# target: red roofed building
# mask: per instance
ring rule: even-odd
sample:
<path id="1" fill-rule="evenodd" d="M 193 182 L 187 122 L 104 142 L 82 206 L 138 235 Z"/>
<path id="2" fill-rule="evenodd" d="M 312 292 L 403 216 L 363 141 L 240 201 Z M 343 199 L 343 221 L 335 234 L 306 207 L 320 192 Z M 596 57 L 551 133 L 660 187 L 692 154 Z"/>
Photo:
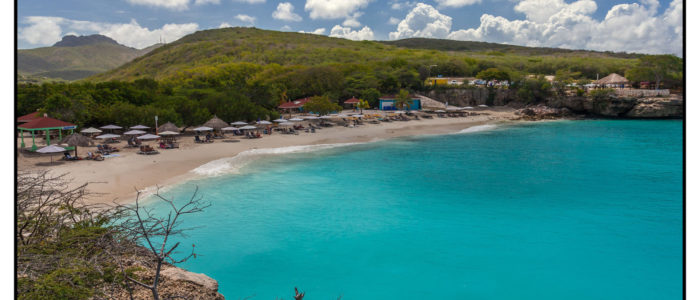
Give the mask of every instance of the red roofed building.
<path id="1" fill-rule="evenodd" d="M 30 131 L 32 134 L 32 151 L 36 151 L 37 147 L 35 143 L 35 131 L 45 131 L 47 146 L 50 145 L 50 130 L 58 130 L 59 141 L 62 137 L 62 130 L 70 130 L 72 134 L 72 131 L 78 127 L 74 124 L 48 117 L 39 117 L 41 118 L 36 118 L 23 124 L 18 126 L 19 131 L 22 138 L 21 143 L 21 147 L 24 148 L 25 147 L 24 138 L 24 131 Z"/>
<path id="2" fill-rule="evenodd" d="M 277 107 L 280 109 L 299 109 L 303 107 L 305 103 L 309 101 L 311 99 L 308 97 L 300 99 L 298 99 L 293 101 L 289 101 L 284 103 Z"/>
<path id="3" fill-rule="evenodd" d="M 38 112 L 33 112 L 26 115 L 18 117 L 17 120 L 18 123 L 25 123 L 41 117 L 41 114 Z"/>
<path id="4" fill-rule="evenodd" d="M 360 100 L 354 97 L 353 97 L 349 99 L 345 101 L 344 100 L 344 104 L 351 104 L 353 105 L 359 103 Z"/>

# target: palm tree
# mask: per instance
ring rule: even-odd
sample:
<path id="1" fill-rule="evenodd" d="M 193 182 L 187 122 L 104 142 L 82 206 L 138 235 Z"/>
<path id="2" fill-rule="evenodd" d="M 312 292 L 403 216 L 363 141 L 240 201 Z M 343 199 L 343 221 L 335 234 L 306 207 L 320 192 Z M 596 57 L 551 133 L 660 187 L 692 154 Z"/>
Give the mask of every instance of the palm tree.
<path id="1" fill-rule="evenodd" d="M 362 109 L 366 109 L 369 108 L 369 104 L 368 101 L 361 99 L 359 99 L 359 102 L 357 104 L 357 108 L 360 109 L 360 114 L 362 114 Z"/>
<path id="2" fill-rule="evenodd" d="M 395 105 L 398 109 L 402 109 L 406 108 L 406 110 L 409 108 L 412 103 L 412 100 L 407 90 L 402 89 L 398 94 L 395 100 Z"/>

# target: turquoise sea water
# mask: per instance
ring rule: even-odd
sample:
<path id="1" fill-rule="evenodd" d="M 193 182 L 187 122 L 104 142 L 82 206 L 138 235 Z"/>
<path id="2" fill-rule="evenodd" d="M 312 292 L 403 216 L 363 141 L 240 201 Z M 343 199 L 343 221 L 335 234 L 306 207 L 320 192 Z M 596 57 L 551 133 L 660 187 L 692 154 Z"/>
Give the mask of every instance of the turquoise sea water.
<path id="1" fill-rule="evenodd" d="M 255 299 L 291 299 L 295 285 L 307 292 L 306 299 L 406 299 L 680 299 L 682 295 L 682 121 L 610 121 L 563 121 L 499 127 L 492 130 L 450 135 L 399 139 L 309 152 L 266 156 L 244 166 L 238 173 L 190 181 L 165 193 L 178 199 L 188 198 L 196 185 L 212 206 L 202 213 L 184 218 L 185 226 L 200 226 L 181 239 L 187 245 L 194 243 L 200 256 L 181 265 L 194 272 L 205 273 L 219 281 L 221 293 L 231 300 L 251 296 Z M 150 203 L 158 211 L 164 211 L 162 204 Z"/>

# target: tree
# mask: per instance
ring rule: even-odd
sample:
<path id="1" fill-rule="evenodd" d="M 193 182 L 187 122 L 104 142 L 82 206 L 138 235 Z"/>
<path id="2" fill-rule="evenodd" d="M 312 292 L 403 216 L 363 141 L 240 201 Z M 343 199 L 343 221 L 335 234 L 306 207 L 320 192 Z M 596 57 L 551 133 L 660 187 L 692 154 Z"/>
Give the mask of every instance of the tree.
<path id="1" fill-rule="evenodd" d="M 400 90 L 395 100 L 395 106 L 399 109 L 404 109 L 404 108 L 408 109 L 412 103 L 412 100 L 408 91 L 403 89 L 401 90 Z"/>
<path id="2" fill-rule="evenodd" d="M 139 201 L 140 193 L 137 193 L 135 205 L 117 205 L 117 215 L 121 216 L 118 227 L 129 235 L 133 241 L 145 243 L 150 255 L 155 262 L 154 278 L 152 282 L 147 284 L 131 276 L 124 276 L 130 281 L 141 287 L 151 290 L 154 300 L 159 300 L 159 292 L 160 274 L 162 267 L 165 262 L 173 264 L 181 263 L 195 256 L 193 243 L 191 253 L 181 258 L 174 258 L 175 250 L 180 246 L 180 242 L 173 243 L 168 239 L 183 233 L 186 229 L 178 228 L 181 223 L 180 218 L 188 214 L 197 213 L 210 206 L 210 204 L 202 202 L 202 198 L 197 195 L 197 188 L 189 200 L 181 206 L 176 205 L 174 199 L 168 199 L 156 192 L 155 197 L 168 204 L 171 210 L 166 217 L 155 215 L 152 210 L 140 206 Z"/>
<path id="3" fill-rule="evenodd" d="M 362 110 L 370 107 L 368 101 L 361 99 L 359 99 L 359 102 L 357 104 L 357 108 L 360 109 L 360 114 L 362 114 Z"/>
<path id="4" fill-rule="evenodd" d="M 337 111 L 341 111 L 342 107 L 336 103 L 331 102 L 327 96 L 315 96 L 310 98 L 310 100 L 304 104 L 305 111 L 317 113 L 321 115 L 325 115 L 332 112 Z"/>
<path id="5" fill-rule="evenodd" d="M 500 81 L 509 80 L 510 78 L 508 72 L 495 68 L 489 68 L 487 69 L 482 71 L 477 74 L 476 77 L 480 79 L 487 80 L 496 80 Z"/>
<path id="6" fill-rule="evenodd" d="M 683 68 L 683 60 L 673 55 L 647 55 L 640 57 L 638 65 L 628 70 L 625 74 L 630 80 L 637 81 L 648 80 L 655 81 L 655 89 L 659 90 L 660 83 L 666 79 L 679 76 Z"/>

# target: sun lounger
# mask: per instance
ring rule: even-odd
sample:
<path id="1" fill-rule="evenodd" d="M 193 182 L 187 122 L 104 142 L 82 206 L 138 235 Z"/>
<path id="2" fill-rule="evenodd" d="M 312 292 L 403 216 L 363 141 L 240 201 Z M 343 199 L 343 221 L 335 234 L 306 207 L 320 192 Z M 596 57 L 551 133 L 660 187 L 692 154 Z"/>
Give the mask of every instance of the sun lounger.
<path id="1" fill-rule="evenodd" d="M 97 148 L 98 152 L 103 155 L 109 155 L 110 151 L 109 150 L 104 148 L 103 145 L 99 144 L 98 143 Z"/>
<path id="2" fill-rule="evenodd" d="M 105 159 L 99 154 L 93 154 L 92 152 L 88 152 L 88 154 L 85 159 L 88 160 L 102 161 Z"/>
<path id="3" fill-rule="evenodd" d="M 71 156 L 69 152 L 65 152 L 64 155 L 65 156 L 61 159 L 69 161 L 81 160 L 82 159 L 76 156 L 76 157 Z"/>
<path id="4" fill-rule="evenodd" d="M 149 155 L 155 154 L 158 154 L 159 152 L 151 147 L 152 146 L 145 145 L 147 146 L 141 146 L 139 152 L 136 153 L 140 154 Z"/>

